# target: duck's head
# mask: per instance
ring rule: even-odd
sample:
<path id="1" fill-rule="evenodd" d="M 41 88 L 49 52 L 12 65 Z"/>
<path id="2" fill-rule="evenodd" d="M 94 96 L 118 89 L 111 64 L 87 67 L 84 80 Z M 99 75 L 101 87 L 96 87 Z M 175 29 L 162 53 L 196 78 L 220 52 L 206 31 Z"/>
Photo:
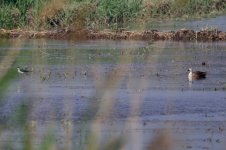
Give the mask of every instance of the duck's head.
<path id="1" fill-rule="evenodd" d="M 191 72 L 192 72 L 192 68 L 190 68 L 186 71 Z"/>

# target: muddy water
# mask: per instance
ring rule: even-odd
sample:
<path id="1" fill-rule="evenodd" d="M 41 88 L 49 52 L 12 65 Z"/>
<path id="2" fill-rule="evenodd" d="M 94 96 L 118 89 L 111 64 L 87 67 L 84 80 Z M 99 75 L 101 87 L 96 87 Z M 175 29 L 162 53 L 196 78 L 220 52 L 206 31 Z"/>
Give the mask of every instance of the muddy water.
<path id="1" fill-rule="evenodd" d="M 14 70 L 18 66 L 32 70 L 29 74 L 17 74 L 4 96 L 0 108 L 1 122 L 5 122 L 7 127 L 0 136 L 1 148 L 13 141 L 12 146 L 23 150 L 23 132 L 15 130 L 11 120 L 20 104 L 28 105 L 30 109 L 28 119 L 33 137 L 34 148 L 39 149 L 44 135 L 52 131 L 56 137 L 55 144 L 60 149 L 85 149 L 91 132 L 100 139 L 101 146 L 113 138 L 122 136 L 127 139 L 124 149 L 145 149 L 155 137 L 162 134 L 170 139 L 173 149 L 221 149 L 225 148 L 226 123 L 226 43 L 189 43 L 162 41 L 156 42 L 130 41 L 108 41 L 104 40 L 94 41 L 83 41 L 77 42 L 50 40 L 35 40 L 21 41 L 20 47 L 14 45 L 15 41 L 0 40 L 0 60 L 4 59 L 9 51 L 21 51 L 13 65 Z M 189 67 L 207 72 L 207 79 L 189 82 L 187 76 Z M 5 71 L 4 64 L 0 71 Z"/>
<path id="2" fill-rule="evenodd" d="M 153 21 L 146 25 L 145 29 L 156 29 L 162 31 L 168 31 L 175 30 L 175 31 L 183 28 L 190 29 L 198 31 L 202 29 L 217 29 L 221 31 L 226 31 L 226 17 L 224 14 L 223 16 L 219 16 L 210 18 L 201 19 L 185 21 L 177 21 L 173 20 L 161 21 Z"/>

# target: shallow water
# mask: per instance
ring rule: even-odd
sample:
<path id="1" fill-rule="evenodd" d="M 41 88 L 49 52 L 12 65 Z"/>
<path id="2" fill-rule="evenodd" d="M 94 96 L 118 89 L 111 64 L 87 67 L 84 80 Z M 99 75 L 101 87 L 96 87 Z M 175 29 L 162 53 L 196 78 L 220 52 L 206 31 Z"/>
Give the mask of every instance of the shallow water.
<path id="1" fill-rule="evenodd" d="M 210 18 L 199 19 L 195 20 L 177 21 L 172 20 L 160 21 L 153 21 L 147 24 L 145 28 L 148 29 L 156 29 L 162 31 L 175 31 L 183 28 L 190 29 L 197 31 L 201 30 L 202 29 L 217 29 L 221 31 L 226 31 L 226 16 L 224 15 L 222 16 L 218 16 Z"/>
<path id="2" fill-rule="evenodd" d="M 20 40 L 20 47 L 14 45 L 17 40 L 0 40 L 0 60 L 6 57 L 7 53 L 11 51 L 21 51 L 12 67 L 16 70 L 17 65 L 23 68 L 27 67 L 33 71 L 28 74 L 18 74 L 8 89 L 0 108 L 0 120 L 8 123 L 20 104 L 28 104 L 30 109 L 28 122 L 32 124 L 32 132 L 35 136 L 34 141 L 36 147 L 40 147 L 40 140 L 43 135 L 48 130 L 48 126 L 53 126 L 57 129 L 56 137 L 61 144 L 57 143 L 57 146 L 65 148 L 68 142 L 73 147 L 84 149 L 87 142 L 88 134 L 91 129 L 88 127 L 92 124 L 97 124 L 101 127 L 99 133 L 103 142 L 114 137 L 125 136 L 129 139 L 124 149 L 145 149 L 151 140 L 157 135 L 165 132 L 165 129 L 170 129 L 175 140 L 176 145 L 174 149 L 202 149 L 206 148 L 213 149 L 219 149 L 225 145 L 226 99 L 226 42 L 210 43 L 176 42 L 162 41 L 150 43 L 141 41 L 111 41 L 107 40 L 85 41 L 80 41 L 76 42 L 70 41 L 48 40 Z M 189 82 L 187 78 L 187 69 L 190 67 L 207 72 L 207 79 Z M 1 136 L 1 143 L 6 144 L 8 139 L 4 137 L 13 137 L 17 134 L 22 134 L 7 129 Z M 76 141 L 70 140 L 64 141 L 68 133 L 67 131 L 70 125 L 74 126 L 71 135 Z M 20 149 L 21 140 L 15 139 L 14 141 Z M 7 68 L 0 68 L 1 74 Z M 95 118 L 101 120 L 101 122 L 94 122 Z M 201 64 L 205 61 L 205 65 Z"/>

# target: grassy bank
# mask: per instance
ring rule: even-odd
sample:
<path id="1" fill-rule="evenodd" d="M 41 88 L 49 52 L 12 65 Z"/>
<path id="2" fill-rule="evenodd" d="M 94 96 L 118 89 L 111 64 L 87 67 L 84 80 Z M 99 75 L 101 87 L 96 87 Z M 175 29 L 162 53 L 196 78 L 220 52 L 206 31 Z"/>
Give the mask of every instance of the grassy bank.
<path id="1" fill-rule="evenodd" d="M 11 29 L 15 28 L 36 29 L 50 29 L 66 27 L 70 27 L 78 29 L 81 28 L 96 28 L 107 27 L 112 28 L 117 27 L 121 27 L 128 22 L 140 20 L 147 20 L 153 18 L 181 18 L 200 17 L 219 14 L 226 12 L 226 4 L 225 0 L 199 0 L 201 1 L 193 0 L 145 0 L 89 0 L 13 0 L 11 1 L 5 0 L 0 1 L 0 28 Z"/>

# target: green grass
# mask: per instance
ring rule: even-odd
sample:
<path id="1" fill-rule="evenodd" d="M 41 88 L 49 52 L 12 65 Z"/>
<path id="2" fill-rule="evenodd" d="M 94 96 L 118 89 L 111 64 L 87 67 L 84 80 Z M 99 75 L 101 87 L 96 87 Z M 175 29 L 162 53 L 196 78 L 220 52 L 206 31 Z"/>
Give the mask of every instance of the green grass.
<path id="1" fill-rule="evenodd" d="M 214 1 L 212 0 L 198 0 L 200 1 L 194 0 L 173 0 L 175 1 L 169 0 L 164 0 L 156 1 L 158 0 L 153 0 L 152 3 L 147 3 L 145 9 L 143 10 L 145 10 L 143 15 L 146 17 L 157 18 L 174 18 L 201 17 L 206 17 L 214 13 L 215 14 L 225 13 L 226 8 L 226 4 L 221 0 Z"/>
<path id="2" fill-rule="evenodd" d="M 86 27 L 93 28 L 98 28 L 101 26 L 112 28 L 116 27 L 120 27 L 124 24 L 135 20 L 138 18 L 144 19 L 159 18 L 172 18 L 206 16 L 215 14 L 226 13 L 226 4 L 221 0 L 199 0 L 201 1 L 193 0 L 144 0 L 98 0 L 100 1 L 92 0 L 20 0 L 14 0 L 10 1 L 6 0 L 0 1 L 0 28 L 11 29 L 15 28 L 44 29 L 50 29 L 66 27 L 70 27 L 78 29 Z"/>
<path id="3" fill-rule="evenodd" d="M 16 68 L 13 68 L 9 69 L 7 73 L 1 78 L 3 79 L 0 79 L 0 86 L 1 84 L 0 89 L 0 102 L 2 102 L 2 98 L 3 98 L 5 92 L 6 92 L 10 85 L 12 80 L 16 78 L 17 74 L 16 70 L 14 69 Z"/>

